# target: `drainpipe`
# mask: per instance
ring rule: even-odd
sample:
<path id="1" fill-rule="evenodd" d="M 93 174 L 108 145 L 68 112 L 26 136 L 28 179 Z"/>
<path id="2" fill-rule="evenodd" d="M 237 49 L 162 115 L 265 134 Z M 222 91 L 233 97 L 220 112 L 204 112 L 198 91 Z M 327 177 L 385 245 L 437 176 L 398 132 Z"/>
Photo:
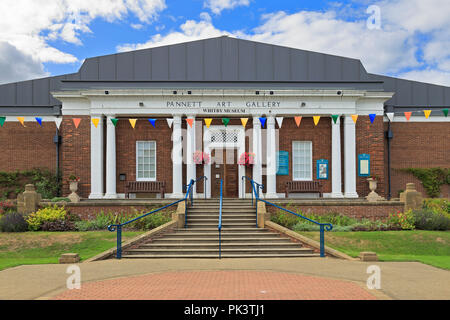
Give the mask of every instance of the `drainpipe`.
<path id="1" fill-rule="evenodd" d="M 391 122 L 389 118 L 388 126 L 388 130 L 386 132 L 387 146 L 388 166 L 388 200 L 392 199 L 391 198 L 391 162 L 390 145 L 390 141 L 393 137 L 393 133 L 391 130 Z"/>

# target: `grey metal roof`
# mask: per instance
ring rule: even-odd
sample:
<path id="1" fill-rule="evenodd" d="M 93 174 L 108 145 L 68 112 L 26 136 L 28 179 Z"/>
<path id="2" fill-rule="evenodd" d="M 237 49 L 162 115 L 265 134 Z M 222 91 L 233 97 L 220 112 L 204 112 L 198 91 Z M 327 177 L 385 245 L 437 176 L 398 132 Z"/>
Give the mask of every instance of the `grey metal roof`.
<path id="1" fill-rule="evenodd" d="M 418 105 L 450 105 L 450 87 L 446 87 L 382 76 L 367 73 L 360 60 L 297 49 L 222 36 L 208 39 L 90 58 L 86 59 L 77 73 L 15 83 L 0 85 L 0 107 L 33 106 L 38 107 L 60 105 L 59 101 L 51 96 L 50 92 L 63 89 L 112 87 L 153 87 L 157 86 L 172 87 L 182 86 L 194 88 L 203 87 L 233 86 L 259 88 L 304 88 L 318 87 L 329 88 L 375 88 L 397 93 L 387 104 L 411 106 Z"/>

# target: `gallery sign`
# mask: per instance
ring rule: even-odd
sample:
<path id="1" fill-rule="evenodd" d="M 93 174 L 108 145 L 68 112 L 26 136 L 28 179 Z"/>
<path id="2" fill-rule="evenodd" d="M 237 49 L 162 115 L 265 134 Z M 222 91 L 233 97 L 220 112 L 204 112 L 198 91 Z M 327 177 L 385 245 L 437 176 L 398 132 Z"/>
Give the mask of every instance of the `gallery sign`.
<path id="1" fill-rule="evenodd" d="M 176 109 L 180 108 L 183 109 L 197 109 L 203 113 L 240 113 L 244 114 L 249 112 L 249 109 L 254 109 L 263 108 L 267 109 L 274 108 L 281 108 L 281 102 L 273 100 L 274 101 L 248 101 L 242 100 L 237 102 L 231 101 L 225 101 L 221 100 L 217 101 L 199 101 L 191 100 L 181 101 L 167 100 L 166 103 L 166 107 Z"/>

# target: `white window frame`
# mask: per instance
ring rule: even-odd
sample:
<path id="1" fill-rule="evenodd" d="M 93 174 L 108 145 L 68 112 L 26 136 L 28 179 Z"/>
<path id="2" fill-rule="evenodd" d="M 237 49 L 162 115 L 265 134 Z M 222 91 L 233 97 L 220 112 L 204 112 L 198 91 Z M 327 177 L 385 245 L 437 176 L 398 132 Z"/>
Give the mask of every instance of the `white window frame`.
<path id="1" fill-rule="evenodd" d="M 303 141 L 295 140 L 297 141 L 292 141 L 292 162 L 291 160 L 292 166 L 292 177 L 293 181 L 313 181 L 313 158 L 312 141 Z M 310 147 L 310 169 L 309 167 L 310 177 L 308 178 L 301 178 L 295 177 L 295 164 L 294 145 L 296 143 L 300 143 L 298 142 L 304 143 L 308 143 Z"/>
<path id="2" fill-rule="evenodd" d="M 156 181 L 157 173 L 157 148 L 156 141 L 154 140 L 138 140 L 140 141 L 136 141 L 136 181 Z M 154 143 L 155 154 L 154 156 L 155 170 L 155 174 L 154 178 L 139 178 L 138 176 L 139 162 L 138 150 L 139 152 L 139 146 L 138 148 L 139 143 L 149 143 L 147 142 Z"/>

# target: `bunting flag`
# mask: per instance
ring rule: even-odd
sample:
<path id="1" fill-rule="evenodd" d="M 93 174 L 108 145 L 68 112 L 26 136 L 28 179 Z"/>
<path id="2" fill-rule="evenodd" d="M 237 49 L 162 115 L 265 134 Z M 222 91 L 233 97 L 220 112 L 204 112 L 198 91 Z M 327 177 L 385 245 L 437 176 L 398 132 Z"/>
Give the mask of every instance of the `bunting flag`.
<path id="1" fill-rule="evenodd" d="M 297 127 L 299 127 L 302 119 L 302 116 L 296 116 L 294 117 Z"/>
<path id="2" fill-rule="evenodd" d="M 226 128 L 230 120 L 229 118 L 222 118 L 222 123 L 223 123 Z"/>
<path id="3" fill-rule="evenodd" d="M 315 126 L 317 126 L 317 125 L 319 122 L 321 116 L 313 116 L 313 118 Z"/>
<path id="4" fill-rule="evenodd" d="M 24 117 L 17 117 L 18 120 L 22 125 L 23 126 L 25 127 L 24 121 Z"/>
<path id="5" fill-rule="evenodd" d="M 134 129 L 136 125 L 137 119 L 129 119 L 129 121 L 133 129 Z"/>
<path id="6" fill-rule="evenodd" d="M 338 117 L 339 119 L 339 115 L 333 115 L 331 116 L 332 118 L 335 125 L 337 122 Z"/>
<path id="7" fill-rule="evenodd" d="M 394 112 L 390 112 L 385 114 L 387 115 L 387 116 L 390 121 L 392 122 L 394 118 Z"/>
<path id="8" fill-rule="evenodd" d="M 425 118 L 428 119 L 430 115 L 432 110 L 423 110 L 424 114 L 425 114 Z"/>
<path id="9" fill-rule="evenodd" d="M 7 117 L 2 116 L 1 118 L 0 116 L 0 125 L 2 128 L 5 122 L 6 118 Z"/>
<path id="10" fill-rule="evenodd" d="M 248 118 L 241 118 L 241 122 L 244 128 L 245 128 L 248 121 Z"/>
<path id="11" fill-rule="evenodd" d="M 375 119 L 376 115 L 377 114 L 369 114 L 369 116 L 371 123 L 373 123 Z"/>
<path id="12" fill-rule="evenodd" d="M 95 127 L 96 128 L 97 128 L 100 120 L 99 118 L 92 118 L 91 120 Z"/>
<path id="13" fill-rule="evenodd" d="M 35 117 L 36 120 L 41 127 L 42 127 L 42 118 L 40 117 Z"/>
<path id="14" fill-rule="evenodd" d="M 443 109 L 442 111 L 444 114 L 446 118 L 448 115 L 448 113 L 449 109 Z"/>
<path id="15" fill-rule="evenodd" d="M 279 127 L 280 129 L 282 127 L 283 117 L 276 117 L 276 120 Z"/>
<path id="16" fill-rule="evenodd" d="M 409 121 L 411 116 L 412 112 L 404 112 L 405 118 L 406 116 L 407 121 Z"/>
<path id="17" fill-rule="evenodd" d="M 156 119 L 148 119 L 152 126 L 155 127 Z"/>
<path id="18" fill-rule="evenodd" d="M 110 119 L 114 126 L 115 128 L 118 122 L 118 119 L 116 118 L 112 118 Z"/>
<path id="19" fill-rule="evenodd" d="M 204 119 L 205 124 L 207 128 L 209 128 L 211 124 L 213 119 L 211 118 L 206 118 L 208 119 Z"/>
<path id="20" fill-rule="evenodd" d="M 352 117 L 354 123 L 356 124 L 358 117 L 359 116 L 355 114 L 350 116 Z"/>
<path id="21" fill-rule="evenodd" d="M 261 117 L 259 118 L 262 128 L 264 128 L 265 124 L 267 119 L 265 117 Z"/>
<path id="22" fill-rule="evenodd" d="M 166 120 L 168 124 L 169 128 L 171 128 L 174 120 L 172 119 L 174 118 L 167 118 Z"/>
<path id="23" fill-rule="evenodd" d="M 81 118 L 73 118 L 73 122 L 76 128 L 78 128 L 79 125 L 81 121 Z"/>
<path id="24" fill-rule="evenodd" d="M 189 125 L 192 129 L 193 123 L 194 120 L 191 118 L 187 118 L 186 121 Z"/>
<path id="25" fill-rule="evenodd" d="M 55 124 L 58 130 L 59 130 L 62 120 L 62 118 L 55 118 Z"/>

